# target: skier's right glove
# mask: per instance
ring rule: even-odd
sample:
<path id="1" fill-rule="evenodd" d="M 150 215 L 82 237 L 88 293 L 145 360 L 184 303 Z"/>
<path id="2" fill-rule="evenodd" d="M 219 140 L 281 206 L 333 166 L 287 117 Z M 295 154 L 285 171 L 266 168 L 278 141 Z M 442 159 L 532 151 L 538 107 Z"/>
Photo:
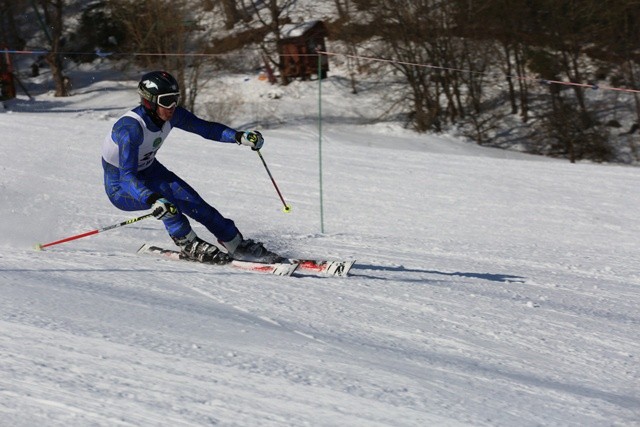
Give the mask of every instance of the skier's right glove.
<path id="1" fill-rule="evenodd" d="M 156 219 L 170 218 L 174 216 L 179 212 L 176 206 L 165 198 L 158 195 L 154 195 L 150 197 L 150 201 L 153 201 L 152 206 L 151 204 L 152 213 Z M 155 199 L 155 201 L 152 200 Z"/>

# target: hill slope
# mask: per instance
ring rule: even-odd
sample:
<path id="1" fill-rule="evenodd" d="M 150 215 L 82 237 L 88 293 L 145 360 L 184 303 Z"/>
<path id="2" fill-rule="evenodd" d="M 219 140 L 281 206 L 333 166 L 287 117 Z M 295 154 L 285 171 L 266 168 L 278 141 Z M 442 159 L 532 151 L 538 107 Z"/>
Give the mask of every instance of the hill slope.
<path id="1" fill-rule="evenodd" d="M 310 123 L 265 131 L 264 155 L 293 212 L 286 216 L 257 156 L 243 146 L 215 144 L 176 129 L 159 154 L 159 160 L 186 179 L 246 233 L 285 255 L 358 259 L 351 278 L 273 277 L 137 256 L 134 252 L 143 241 L 170 245 L 161 224 L 153 219 L 36 253 L 30 246 L 118 222 L 129 216 L 111 206 L 103 193 L 99 146 L 113 121 L 136 100 L 127 90 L 104 90 L 93 86 L 69 99 L 38 98 L 39 113 L 26 101 L 0 116 L 0 189 L 0 415 L 10 425 L 349 425 L 353 426 L 494 425 L 634 425 L 640 413 L 640 350 L 639 197 L 637 168 L 571 164 L 475 147 L 445 138 L 416 137 L 397 129 L 339 124 L 326 126 L 323 144 L 325 233 L 320 233 L 316 128 Z M 203 237 L 212 238 L 200 227 L 194 226 Z"/>

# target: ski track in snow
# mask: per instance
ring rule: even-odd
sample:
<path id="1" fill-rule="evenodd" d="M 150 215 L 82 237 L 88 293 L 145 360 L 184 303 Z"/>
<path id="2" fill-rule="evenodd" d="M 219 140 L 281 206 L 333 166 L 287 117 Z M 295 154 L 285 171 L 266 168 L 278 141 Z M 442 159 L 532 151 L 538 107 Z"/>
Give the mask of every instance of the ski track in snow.
<path id="1" fill-rule="evenodd" d="M 316 131 L 307 125 L 265 131 L 264 156 L 294 212 L 285 216 L 259 159 L 242 146 L 214 144 L 176 129 L 157 158 L 182 176 L 250 236 L 287 256 L 358 259 L 349 278 L 277 277 L 134 255 L 144 241 L 167 246 L 170 242 L 159 222 L 150 220 L 37 252 L 30 246 L 122 221 L 128 215 L 113 208 L 103 194 L 98 146 L 114 120 L 124 109 L 125 101 L 112 111 L 0 113 L 1 140 L 0 211 L 2 215 L 0 250 L 0 417 L 10 425 L 192 425 L 285 426 L 320 425 L 378 426 L 469 425 L 529 426 L 640 425 L 640 298 L 639 168 L 569 163 L 479 148 L 440 138 L 391 137 L 374 129 L 335 125 L 327 130 L 323 149 L 326 232 L 320 234 Z"/>

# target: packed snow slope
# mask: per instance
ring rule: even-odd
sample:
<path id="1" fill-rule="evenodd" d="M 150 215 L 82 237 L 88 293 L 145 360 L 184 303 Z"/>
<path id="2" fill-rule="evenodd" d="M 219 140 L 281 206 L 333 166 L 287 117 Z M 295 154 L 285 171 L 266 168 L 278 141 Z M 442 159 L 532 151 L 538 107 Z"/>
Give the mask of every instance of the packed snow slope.
<path id="1" fill-rule="evenodd" d="M 0 117 L 0 417 L 3 425 L 126 426 L 222 425 L 227 426 L 640 426 L 640 168 L 570 163 L 482 148 L 446 137 L 420 136 L 391 125 L 359 125 L 326 121 L 323 126 L 323 167 L 324 229 L 321 233 L 317 127 L 312 120 L 264 130 L 266 142 L 262 152 L 292 212 L 286 215 L 258 156 L 246 147 L 214 143 L 175 129 L 157 158 L 184 178 L 225 215 L 234 219 L 244 234 L 287 256 L 358 260 L 349 278 L 277 277 L 135 255 L 142 242 L 171 246 L 160 221 L 151 219 L 37 252 L 32 246 L 106 226 L 137 215 L 116 210 L 103 193 L 99 146 L 116 118 L 136 103 L 134 84 L 99 81 L 62 100 L 44 95 L 12 101 Z M 193 224 L 200 236 L 214 240 L 202 227 Z M 336 101 L 333 115 L 342 114 Z"/>

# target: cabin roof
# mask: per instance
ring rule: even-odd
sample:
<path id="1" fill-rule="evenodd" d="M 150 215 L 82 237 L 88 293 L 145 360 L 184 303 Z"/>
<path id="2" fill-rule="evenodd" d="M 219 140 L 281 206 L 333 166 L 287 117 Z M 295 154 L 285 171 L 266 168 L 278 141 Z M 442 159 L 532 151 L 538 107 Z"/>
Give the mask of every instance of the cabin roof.
<path id="1" fill-rule="evenodd" d="M 293 24 L 286 24 L 282 26 L 280 33 L 282 39 L 293 38 L 301 37 L 310 30 L 319 24 L 322 25 L 322 21 L 315 20 L 305 22 Z"/>

